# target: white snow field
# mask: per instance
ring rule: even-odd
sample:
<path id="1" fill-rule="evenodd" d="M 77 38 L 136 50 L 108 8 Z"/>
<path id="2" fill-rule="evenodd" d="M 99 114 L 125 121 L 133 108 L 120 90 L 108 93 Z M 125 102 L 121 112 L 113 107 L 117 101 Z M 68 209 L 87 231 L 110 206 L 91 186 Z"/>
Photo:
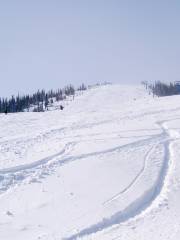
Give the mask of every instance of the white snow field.
<path id="1" fill-rule="evenodd" d="M 88 90 L 82 95 L 77 97 L 62 111 L 53 111 L 41 113 L 24 113 L 0 115 L 0 240 L 59 240 L 63 239 L 70 240 L 76 239 L 113 240 L 121 239 L 125 240 L 166 239 L 180 239 L 180 96 L 175 96 L 159 98 L 152 98 L 142 86 L 109 85 Z"/>

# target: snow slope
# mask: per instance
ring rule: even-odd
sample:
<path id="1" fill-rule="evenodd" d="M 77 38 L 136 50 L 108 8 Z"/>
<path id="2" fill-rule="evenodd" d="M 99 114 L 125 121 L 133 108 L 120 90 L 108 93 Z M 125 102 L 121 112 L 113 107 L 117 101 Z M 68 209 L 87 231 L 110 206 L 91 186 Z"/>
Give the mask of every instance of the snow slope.
<path id="1" fill-rule="evenodd" d="M 180 209 L 178 200 L 180 195 L 180 165 L 179 160 L 180 148 L 180 108 L 179 104 L 180 96 L 153 98 L 140 86 L 108 85 L 86 91 L 82 96 L 78 96 L 62 111 L 53 111 L 41 113 L 24 113 L 0 115 L 0 239 L 25 239 L 30 240 L 39 239 L 46 240 L 57 239 L 151 239 L 178 239 L 180 235 Z"/>

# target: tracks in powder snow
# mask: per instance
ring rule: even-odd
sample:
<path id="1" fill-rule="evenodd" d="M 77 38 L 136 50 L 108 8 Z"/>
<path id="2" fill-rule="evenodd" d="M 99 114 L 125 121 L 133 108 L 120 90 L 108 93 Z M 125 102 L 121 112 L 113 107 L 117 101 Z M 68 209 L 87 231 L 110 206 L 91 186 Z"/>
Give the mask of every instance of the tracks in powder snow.
<path id="1" fill-rule="evenodd" d="M 163 145 L 164 152 L 164 156 L 162 160 L 162 165 L 159 172 L 158 176 L 155 182 L 150 189 L 149 189 L 122 210 L 117 212 L 112 215 L 105 218 L 98 222 L 83 229 L 77 233 L 63 239 L 72 240 L 81 238 L 88 235 L 94 234 L 99 231 L 101 231 L 106 228 L 110 227 L 115 224 L 119 224 L 123 222 L 127 221 L 141 214 L 142 212 L 150 207 L 152 203 L 160 194 L 166 181 L 168 175 L 168 171 L 172 163 L 171 160 L 171 153 L 170 146 L 173 141 L 179 138 L 174 139 L 173 134 L 168 130 L 167 123 L 177 119 L 170 119 L 172 120 L 160 121 L 156 124 L 162 129 L 162 133 L 157 136 L 153 138 L 148 140 L 144 140 L 144 144 L 148 144 L 154 140 L 154 144 L 146 154 L 142 168 L 138 174 L 128 186 L 122 191 L 118 193 L 109 199 L 104 203 L 104 207 L 109 204 L 110 204 L 114 201 L 118 200 L 122 195 L 131 190 L 132 186 L 136 185 L 137 180 L 140 178 L 142 174 L 145 170 L 147 162 L 151 155 L 159 144 Z M 138 143 L 136 142 L 134 146 Z M 133 146 L 133 144 L 130 145 Z"/>
<path id="2" fill-rule="evenodd" d="M 11 187 L 22 182 L 27 179 L 27 182 L 37 182 L 46 175 L 50 174 L 58 167 L 69 163 L 75 161 L 82 159 L 86 159 L 93 156 L 103 155 L 108 153 L 119 152 L 123 152 L 123 151 L 144 146 L 148 144 L 152 144 L 154 141 L 158 141 L 162 138 L 161 134 L 157 134 L 157 135 L 148 139 L 143 140 L 139 140 L 128 144 L 122 145 L 102 151 L 98 151 L 79 155 L 75 156 L 68 154 L 71 150 L 76 144 L 78 142 L 71 142 L 67 143 L 63 149 L 59 152 L 50 156 L 34 162 L 27 164 L 15 166 L 10 168 L 0 169 L 0 193 L 7 191 Z"/>
<path id="3" fill-rule="evenodd" d="M 47 157 L 31 163 L 3 169 L 0 169 L 0 193 L 7 191 L 11 187 L 21 183 L 23 181 L 27 180 L 27 183 L 36 182 L 43 178 L 47 175 L 49 175 L 58 167 L 69 163 L 75 161 L 82 159 L 87 159 L 90 157 L 102 155 L 115 152 L 123 152 L 130 149 L 138 148 L 142 148 L 143 146 L 150 145 L 154 144 L 154 142 L 158 142 L 164 137 L 164 133 L 161 133 L 149 138 L 130 143 L 101 151 L 98 151 L 85 154 L 77 155 L 76 156 L 70 155 L 71 149 L 79 142 L 77 141 L 67 143 L 61 151 L 57 153 Z M 126 189 L 123 190 L 124 192 L 128 190 L 135 182 L 139 177 L 143 171 L 145 164 L 146 160 L 145 159 L 143 167 L 135 178 Z M 119 196 L 118 195 L 113 197 L 116 198 Z M 110 199 L 109 202 L 113 200 L 114 199 Z"/>
<path id="4" fill-rule="evenodd" d="M 86 154 L 77 155 L 77 156 L 70 155 L 70 150 L 75 146 L 77 142 L 71 142 L 67 143 L 61 151 L 55 154 L 48 157 L 32 163 L 13 167 L 12 168 L 0 169 L 0 192 L 3 192 L 9 189 L 10 187 L 22 182 L 23 180 L 28 179 L 28 181 L 34 182 L 53 172 L 57 167 L 81 159 L 87 159 L 88 157 L 102 155 L 109 153 L 118 152 L 123 152 L 130 149 L 141 148 L 145 146 L 149 145 L 150 148 L 147 152 L 144 158 L 143 165 L 139 172 L 129 184 L 127 187 L 104 202 L 104 206 L 105 208 L 113 202 L 119 199 L 123 195 L 130 191 L 132 187 L 136 186 L 136 184 L 140 179 L 147 166 L 147 163 L 159 144 L 162 144 L 164 151 L 164 158 L 162 162 L 161 170 L 159 172 L 158 178 L 151 188 L 140 196 L 139 198 L 134 200 L 130 205 L 120 211 L 118 211 L 112 215 L 105 218 L 103 220 L 85 228 L 76 234 L 66 238 L 66 239 L 70 240 L 80 238 L 87 235 L 92 234 L 111 226 L 115 224 L 121 223 L 130 219 L 140 214 L 144 210 L 150 206 L 152 202 L 160 193 L 163 187 L 169 167 L 171 154 L 170 149 L 170 145 L 173 140 L 173 137 L 167 128 L 166 123 L 175 120 L 173 119 L 165 121 L 157 122 L 157 123 L 162 130 L 162 132 L 144 140 L 140 140 L 124 145 L 119 146 L 109 149 L 102 151 L 93 152 Z"/>
<path id="5" fill-rule="evenodd" d="M 146 165 L 146 163 L 149 157 L 153 150 L 154 150 L 155 146 L 152 146 L 149 151 L 148 150 L 144 158 L 143 165 L 139 172 L 138 173 L 134 178 L 129 184 L 127 187 L 126 187 L 121 191 L 113 196 L 109 199 L 102 204 L 105 205 L 106 205 L 119 198 L 120 196 L 121 195 L 127 192 L 136 182 L 141 176 L 145 169 Z"/>

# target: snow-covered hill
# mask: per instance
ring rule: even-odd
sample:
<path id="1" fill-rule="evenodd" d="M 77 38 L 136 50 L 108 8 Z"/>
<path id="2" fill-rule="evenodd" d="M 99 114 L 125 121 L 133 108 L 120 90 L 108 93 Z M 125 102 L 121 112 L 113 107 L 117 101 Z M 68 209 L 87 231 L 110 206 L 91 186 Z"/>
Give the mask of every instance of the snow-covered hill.
<path id="1" fill-rule="evenodd" d="M 78 96 L 62 111 L 53 111 L 41 113 L 24 113 L 0 115 L 0 239 L 7 240 L 31 240 L 40 239 L 44 240 L 75 239 L 126 239 L 180 239 L 180 209 L 179 205 L 180 189 L 180 163 L 179 159 L 180 153 L 180 96 L 153 98 L 140 86 L 108 85 L 86 91 L 83 96 Z"/>

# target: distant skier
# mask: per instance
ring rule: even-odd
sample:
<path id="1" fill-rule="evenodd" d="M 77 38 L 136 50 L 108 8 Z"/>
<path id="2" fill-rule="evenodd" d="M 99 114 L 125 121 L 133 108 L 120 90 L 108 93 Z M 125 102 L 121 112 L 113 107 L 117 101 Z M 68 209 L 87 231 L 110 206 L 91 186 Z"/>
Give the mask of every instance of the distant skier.
<path id="1" fill-rule="evenodd" d="M 4 112 L 7 116 L 7 114 L 8 112 L 6 108 Z"/>
<path id="2" fill-rule="evenodd" d="M 64 108 L 61 104 L 60 106 L 60 110 L 63 110 Z"/>

